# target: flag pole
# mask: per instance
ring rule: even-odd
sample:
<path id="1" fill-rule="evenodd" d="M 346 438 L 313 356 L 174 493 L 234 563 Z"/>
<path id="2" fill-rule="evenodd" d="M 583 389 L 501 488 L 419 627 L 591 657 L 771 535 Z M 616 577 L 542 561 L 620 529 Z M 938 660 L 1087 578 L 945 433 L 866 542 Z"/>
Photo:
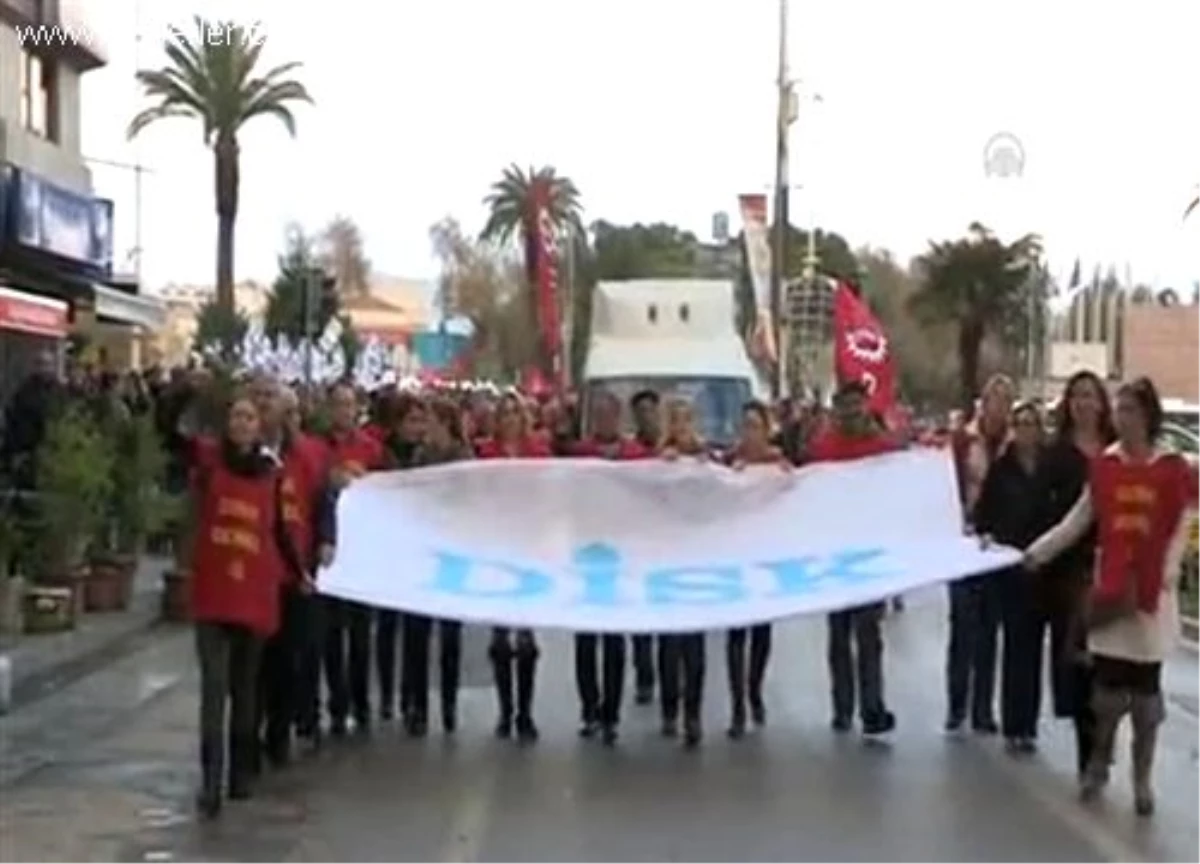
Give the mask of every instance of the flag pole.
<path id="1" fill-rule="evenodd" d="M 774 342 L 776 350 L 776 367 L 772 383 L 772 395 L 777 399 L 783 396 L 786 388 L 787 352 L 788 346 L 784 344 L 785 294 L 784 285 L 786 276 L 789 226 L 788 159 L 787 133 L 790 120 L 790 103 L 791 85 L 789 79 L 787 38 L 788 0 L 779 0 L 779 29 L 776 132 L 776 161 L 774 221 L 774 238 L 772 258 L 770 299 Z"/>

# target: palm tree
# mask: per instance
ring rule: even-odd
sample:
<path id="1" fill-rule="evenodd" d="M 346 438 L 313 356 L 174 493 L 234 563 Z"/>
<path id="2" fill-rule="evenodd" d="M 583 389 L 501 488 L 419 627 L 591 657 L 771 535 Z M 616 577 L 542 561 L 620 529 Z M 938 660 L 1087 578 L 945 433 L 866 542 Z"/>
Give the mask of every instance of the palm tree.
<path id="1" fill-rule="evenodd" d="M 505 169 L 484 200 L 489 212 L 489 217 L 480 235 L 481 239 L 505 245 L 518 238 L 522 245 L 524 268 L 528 284 L 532 286 L 536 278 L 537 236 L 538 201 L 547 201 L 550 220 L 560 235 L 565 231 L 569 242 L 582 245 L 586 236 L 581 219 L 582 209 L 579 190 L 571 179 L 559 175 L 553 166 L 531 167 L 526 172 L 514 163 Z M 536 292 L 529 291 L 530 321 L 536 320 Z M 551 359 L 544 350 L 541 357 L 543 371 L 550 372 Z"/>
<path id="2" fill-rule="evenodd" d="M 931 242 L 929 251 L 917 260 L 923 277 L 921 287 L 911 298 L 910 307 L 918 319 L 931 324 L 956 324 L 961 398 L 968 405 L 978 392 L 981 349 L 986 336 L 993 335 L 1009 341 L 1021 340 L 1029 324 L 1032 304 L 1030 295 L 1042 250 L 1040 238 L 1030 233 L 1007 245 L 979 223 L 972 223 L 966 237 L 949 241 Z"/>
<path id="3" fill-rule="evenodd" d="M 1200 192 L 1197 192 L 1185 210 L 1183 218 L 1186 220 L 1195 209 L 1200 208 Z"/>
<path id="4" fill-rule="evenodd" d="M 215 192 L 218 221 L 217 256 L 217 303 L 230 311 L 234 308 L 234 235 L 239 197 L 239 154 L 238 133 L 247 121 L 262 114 L 277 117 L 293 137 L 296 132 L 291 102 L 313 102 L 304 85 L 288 76 L 302 64 L 289 62 L 258 74 L 260 54 L 265 43 L 239 25 L 207 21 L 197 15 L 192 35 L 176 30 L 163 42 L 168 64 L 159 69 L 137 70 L 136 77 L 146 98 L 154 102 L 131 120 L 127 134 L 131 138 L 153 123 L 166 118 L 187 117 L 202 122 L 204 143 L 212 148 L 215 159 Z"/>

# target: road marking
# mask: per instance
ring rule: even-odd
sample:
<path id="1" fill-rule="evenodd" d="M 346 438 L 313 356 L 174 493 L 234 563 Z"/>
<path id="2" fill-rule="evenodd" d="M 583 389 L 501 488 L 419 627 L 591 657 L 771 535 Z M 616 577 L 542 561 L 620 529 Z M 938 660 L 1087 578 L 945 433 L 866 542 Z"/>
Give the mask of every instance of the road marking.
<path id="1" fill-rule="evenodd" d="M 497 764 L 497 754 L 460 751 L 457 755 L 476 768 L 483 767 L 479 773 L 462 772 L 460 785 L 461 793 L 456 802 L 452 803 L 449 837 L 438 859 L 449 864 L 465 864 L 479 859 L 486 833 L 491 821 L 492 807 L 499 779 Z M 460 695 L 460 714 L 491 710 L 490 701 L 479 698 L 480 693 L 467 690 Z M 489 742 L 486 738 L 482 743 L 485 748 Z"/>

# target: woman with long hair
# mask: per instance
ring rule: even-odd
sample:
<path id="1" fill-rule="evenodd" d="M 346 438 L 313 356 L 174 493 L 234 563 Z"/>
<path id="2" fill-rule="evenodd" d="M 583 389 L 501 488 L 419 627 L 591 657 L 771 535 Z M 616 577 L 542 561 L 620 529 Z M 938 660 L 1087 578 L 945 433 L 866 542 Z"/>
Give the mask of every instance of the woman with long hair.
<path id="1" fill-rule="evenodd" d="M 283 521 L 280 462 L 261 446 L 259 412 L 252 398 L 237 395 L 229 406 L 224 435 L 210 446 L 197 447 L 192 483 L 196 518 L 192 561 L 191 604 L 200 668 L 200 745 L 202 782 L 197 804 L 206 816 L 215 817 L 221 809 L 228 761 L 228 797 L 234 800 L 248 798 L 257 758 L 258 676 L 264 644 L 281 626 L 280 589 L 287 566 L 300 573 L 299 557 Z"/>
<path id="2" fill-rule="evenodd" d="M 1051 689 L 1055 716 L 1072 719 L 1076 742 L 1076 769 L 1082 777 L 1093 747 L 1094 719 L 1091 704 L 1091 670 L 1087 662 L 1083 629 L 1071 625 L 1079 619 L 1095 563 L 1096 532 L 1090 529 L 1050 564 L 1037 582 L 1039 602 L 1050 631 Z M 1070 376 L 1054 412 L 1054 435 L 1045 455 L 1046 525 L 1062 520 L 1086 488 L 1090 462 L 1101 455 L 1116 437 L 1110 400 L 1102 380 L 1095 373 L 1084 370 Z"/>
<path id="3" fill-rule="evenodd" d="M 538 732 L 532 713 L 539 648 L 533 630 L 524 628 L 516 630 L 515 635 L 508 627 L 495 627 L 492 632 L 489 651 L 498 703 L 498 718 L 495 729 L 497 737 L 508 739 L 513 735 L 514 729 L 519 742 L 528 743 L 537 740 Z M 552 454 L 546 441 L 529 430 L 526 413 L 517 394 L 507 393 L 496 404 L 493 437 L 477 442 L 476 453 L 480 459 L 511 458 L 549 458 Z"/>
<path id="4" fill-rule="evenodd" d="M 748 701 L 752 721 L 757 726 L 765 726 L 767 713 L 763 696 L 763 685 L 771 650 L 772 638 L 772 624 L 764 623 L 748 628 L 735 628 L 727 631 L 726 656 L 731 705 L 731 720 L 728 733 L 731 738 L 740 738 L 745 734 L 747 722 L 746 706 Z M 752 401 L 743 406 L 740 436 L 727 461 L 737 471 L 754 464 L 775 464 L 790 470 L 791 464 L 780 449 L 771 444 L 771 420 L 769 408 L 762 402 Z M 749 654 L 747 658 L 747 641 L 749 641 Z"/>
<path id="5" fill-rule="evenodd" d="M 658 662 L 662 716 L 662 733 L 667 737 L 677 736 L 680 701 L 683 705 L 684 747 L 691 749 L 699 745 L 702 737 L 701 711 L 706 663 L 705 637 L 703 631 L 682 633 L 660 634 L 658 638 Z M 692 403 L 676 396 L 666 403 L 664 433 L 658 449 L 663 458 L 669 460 L 688 458 L 705 460 L 709 457 L 706 446 L 696 429 Z"/>
<path id="6" fill-rule="evenodd" d="M 411 393 L 401 393 L 391 400 L 385 415 L 389 423 L 384 441 L 385 468 L 394 470 L 414 467 L 417 451 L 424 437 L 427 418 L 426 406 L 423 400 Z M 397 677 L 396 658 L 400 619 L 398 610 L 380 608 L 377 613 L 375 637 L 375 653 L 380 693 L 380 718 L 385 721 L 391 720 L 394 714 Z"/>
<path id="7" fill-rule="evenodd" d="M 1119 388 L 1114 421 L 1118 441 L 1090 462 L 1087 486 L 1069 512 L 1026 550 L 1026 565 L 1037 570 L 1067 550 L 1094 526 L 1097 534 L 1097 555 L 1083 617 L 1092 669 L 1092 705 L 1095 716 L 1094 739 L 1079 790 L 1084 800 L 1097 796 L 1107 783 L 1117 729 L 1124 714 L 1130 714 L 1132 729 L 1132 777 L 1136 812 L 1143 817 L 1152 814 L 1155 806 L 1151 778 L 1158 728 L 1166 715 L 1161 683 L 1163 661 L 1179 637 L 1177 582 L 1187 542 L 1185 516 L 1198 497 L 1196 471 L 1181 456 L 1156 446 L 1163 422 L 1163 408 L 1153 384 L 1144 377 Z"/>
<path id="8" fill-rule="evenodd" d="M 1000 600 L 1003 643 L 1001 667 L 1001 727 L 1010 753 L 1031 753 L 1036 749 L 1037 725 L 1041 698 L 1043 653 L 1046 619 L 1040 606 L 1038 586 L 1021 567 L 1015 567 L 987 576 L 997 583 Z M 1045 530 L 1046 485 L 1042 419 L 1037 407 L 1025 401 L 1014 407 L 1010 423 L 1013 438 L 985 477 L 973 516 L 975 530 L 1004 544 L 1023 549 Z"/>

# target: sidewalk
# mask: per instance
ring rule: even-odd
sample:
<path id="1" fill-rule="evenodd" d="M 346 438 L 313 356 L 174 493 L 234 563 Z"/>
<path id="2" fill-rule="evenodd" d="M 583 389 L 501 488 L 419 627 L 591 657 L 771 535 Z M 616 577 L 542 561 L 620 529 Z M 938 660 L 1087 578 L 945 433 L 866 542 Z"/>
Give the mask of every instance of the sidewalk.
<path id="1" fill-rule="evenodd" d="M 36 699 L 118 656 L 136 639 L 159 621 L 162 573 L 172 565 L 169 558 L 158 556 L 143 556 L 135 573 L 131 603 L 126 611 L 83 614 L 74 630 L 61 633 L 38 635 L 0 635 L 0 655 L 10 659 L 12 674 L 11 710 Z"/>

